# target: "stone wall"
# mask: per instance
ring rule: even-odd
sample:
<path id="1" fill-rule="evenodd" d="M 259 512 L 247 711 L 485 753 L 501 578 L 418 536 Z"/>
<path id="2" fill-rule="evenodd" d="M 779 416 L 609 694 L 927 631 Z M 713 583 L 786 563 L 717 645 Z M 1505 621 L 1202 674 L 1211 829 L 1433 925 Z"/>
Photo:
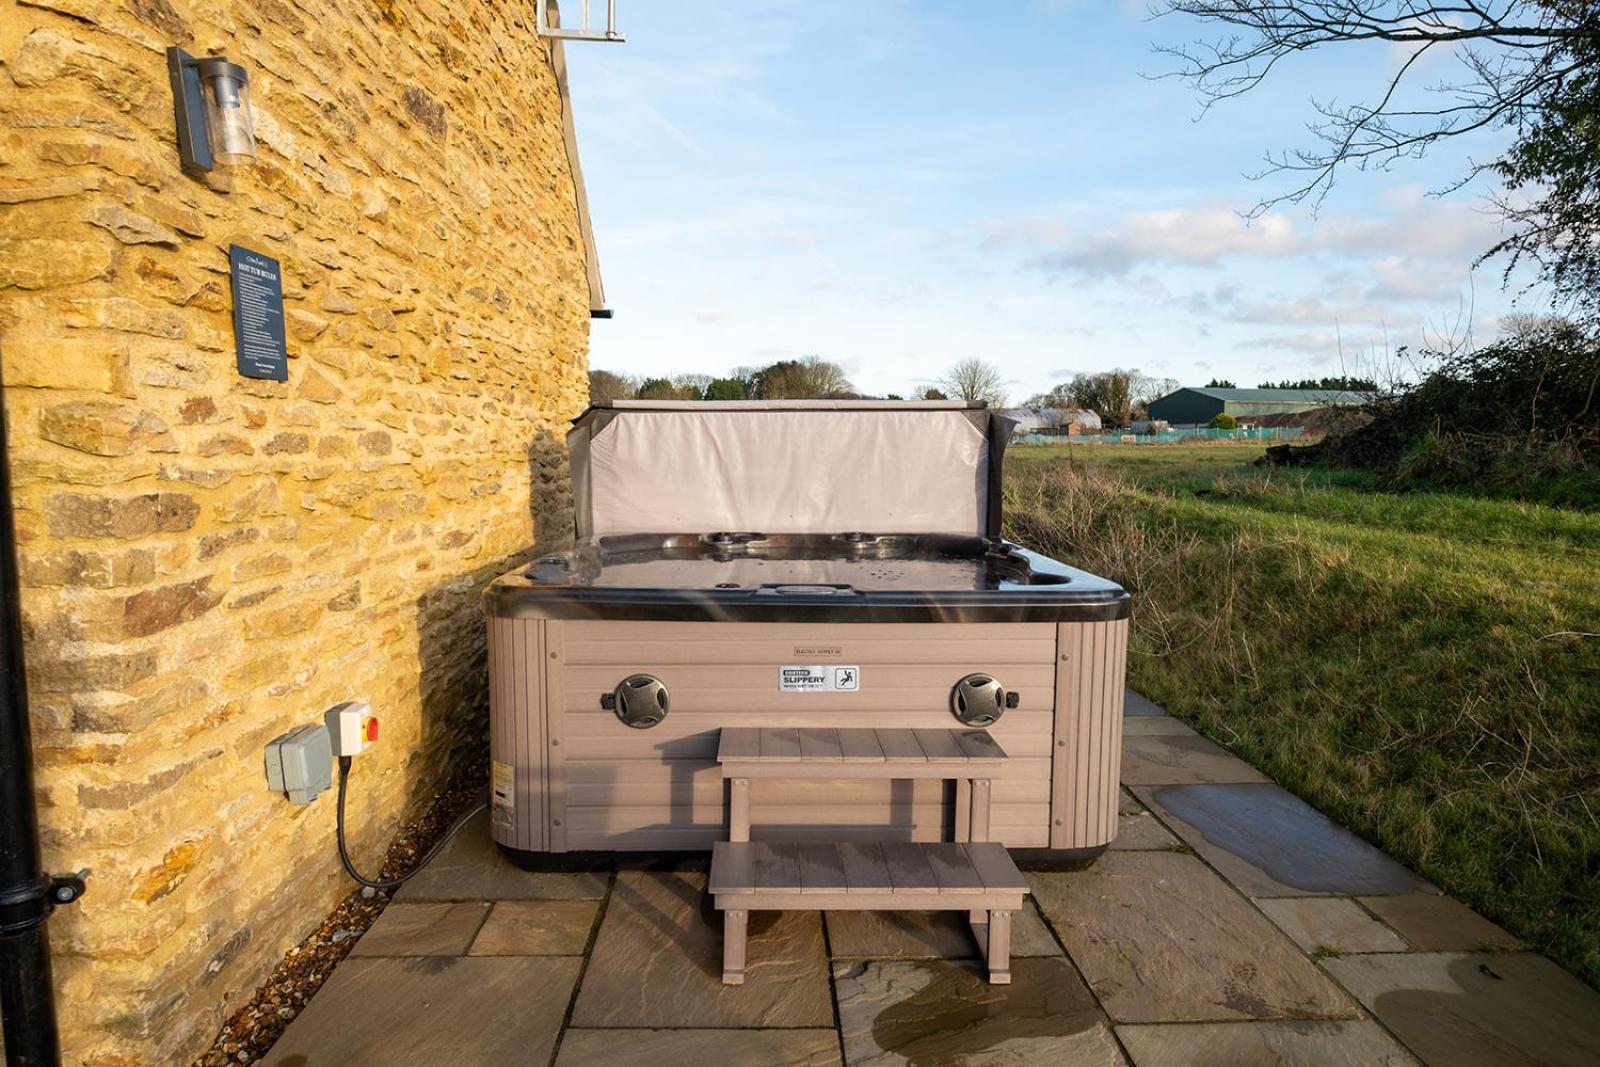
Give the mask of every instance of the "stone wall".
<path id="1" fill-rule="evenodd" d="M 262 746 L 342 699 L 369 699 L 384 725 L 381 744 L 356 767 L 350 816 L 357 861 L 372 868 L 399 821 L 486 730 L 480 586 L 570 524 L 561 434 L 584 400 L 588 302 L 583 247 L 550 52 L 533 31 L 533 0 L 0 0 L 0 327 L 47 864 L 53 869 L 93 868 L 88 897 L 51 923 L 69 1062 L 99 1065 L 187 1062 L 283 954 L 350 889 L 334 855 L 332 794 L 300 808 L 265 790 Z M 180 173 L 164 47 L 230 57 L 250 69 L 260 156 L 255 165 L 199 182 Z M 291 359 L 287 384 L 249 380 L 235 373 L 227 268 L 230 242 L 283 262 Z"/>

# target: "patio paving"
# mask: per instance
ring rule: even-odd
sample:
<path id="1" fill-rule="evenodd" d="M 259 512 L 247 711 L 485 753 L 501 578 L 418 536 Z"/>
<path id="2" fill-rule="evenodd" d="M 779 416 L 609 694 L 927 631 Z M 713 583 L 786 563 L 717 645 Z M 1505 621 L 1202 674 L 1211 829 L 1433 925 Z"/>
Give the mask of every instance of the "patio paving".
<path id="1" fill-rule="evenodd" d="M 1013 985 L 992 987 L 984 979 L 961 913 L 753 913 L 746 985 L 726 988 L 720 981 L 721 922 L 705 895 L 703 866 L 574 874 L 524 872 L 499 856 L 482 815 L 401 891 L 262 1062 L 277 1067 L 458 1067 L 711 1064 L 792 1067 L 921 1064 L 1343 1065 L 1600 1064 L 1600 994 L 1284 791 L 1226 751 L 1129 693 L 1119 840 L 1087 871 L 1029 871 L 1035 894 L 1014 922 Z"/>
<path id="2" fill-rule="evenodd" d="M 1215 1023 L 1191 1025 L 1146 1025 L 1117 1027 L 1116 1034 L 1139 1067 L 1192 1067 L 1206 1065 L 1234 1067 L 1411 1067 L 1418 1062 L 1376 1023 L 1364 1021 L 1287 1021 L 1252 1023 Z"/>
<path id="3" fill-rule="evenodd" d="M 1134 793 L 1235 885 L 1250 896 L 1417 893 L 1433 888 L 1424 880 L 1276 784 L 1252 783 L 1134 786 Z"/>
<path id="4" fill-rule="evenodd" d="M 883 961 L 836 965 L 835 974 L 845 1057 L 849 1065 L 1016 1064 L 1122 1065 L 1126 1063 L 1094 998 L 1065 959 L 1015 959 L 1013 985 L 992 987 L 974 967 L 947 961 Z"/>

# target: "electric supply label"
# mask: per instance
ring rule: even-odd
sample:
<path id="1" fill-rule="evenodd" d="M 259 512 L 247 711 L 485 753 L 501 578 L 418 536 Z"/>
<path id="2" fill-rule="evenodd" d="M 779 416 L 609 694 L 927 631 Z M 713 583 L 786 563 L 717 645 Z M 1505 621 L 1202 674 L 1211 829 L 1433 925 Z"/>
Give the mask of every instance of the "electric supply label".
<path id="1" fill-rule="evenodd" d="M 779 690 L 787 692 L 850 692 L 860 690 L 860 667 L 852 665 L 845 666 L 835 665 L 786 665 L 779 668 Z"/>
<path id="2" fill-rule="evenodd" d="M 281 266 L 276 259 L 236 245 L 230 245 L 229 254 L 236 340 L 237 371 L 245 377 L 282 381 L 287 381 L 287 359 Z"/>
<path id="3" fill-rule="evenodd" d="M 498 761 L 492 761 L 492 819 L 495 826 L 509 831 L 514 827 L 515 809 L 515 774 L 512 765 Z"/>

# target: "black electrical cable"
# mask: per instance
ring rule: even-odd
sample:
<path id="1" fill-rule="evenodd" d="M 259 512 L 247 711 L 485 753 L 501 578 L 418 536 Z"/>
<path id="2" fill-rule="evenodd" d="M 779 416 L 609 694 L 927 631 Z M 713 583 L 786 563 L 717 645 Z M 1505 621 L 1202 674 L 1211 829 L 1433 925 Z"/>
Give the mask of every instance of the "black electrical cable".
<path id="1" fill-rule="evenodd" d="M 339 855 L 344 868 L 354 881 L 366 887 L 384 891 L 396 889 L 431 862 L 443 848 L 470 819 L 487 806 L 483 803 L 478 804 L 458 818 L 448 831 L 416 864 L 410 872 L 395 879 L 377 879 L 367 878 L 357 871 L 348 853 L 345 832 L 345 805 L 348 779 L 352 761 L 351 756 L 341 756 L 339 760 L 339 776 L 336 813 L 336 836 Z"/>

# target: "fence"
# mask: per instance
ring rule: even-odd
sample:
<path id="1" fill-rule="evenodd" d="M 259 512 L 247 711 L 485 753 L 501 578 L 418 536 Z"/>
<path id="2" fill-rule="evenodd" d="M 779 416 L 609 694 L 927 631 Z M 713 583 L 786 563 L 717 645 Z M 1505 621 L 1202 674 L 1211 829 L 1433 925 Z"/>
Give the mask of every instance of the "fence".
<path id="1" fill-rule="evenodd" d="M 1301 427 L 1263 427 L 1228 430 L 1203 427 L 1175 428 L 1149 433 L 1122 433 L 1080 434 L 1068 436 L 1031 433 L 1015 435 L 1013 444 L 1165 444 L 1193 440 L 1255 442 L 1293 441 L 1301 438 L 1305 430 Z"/>

